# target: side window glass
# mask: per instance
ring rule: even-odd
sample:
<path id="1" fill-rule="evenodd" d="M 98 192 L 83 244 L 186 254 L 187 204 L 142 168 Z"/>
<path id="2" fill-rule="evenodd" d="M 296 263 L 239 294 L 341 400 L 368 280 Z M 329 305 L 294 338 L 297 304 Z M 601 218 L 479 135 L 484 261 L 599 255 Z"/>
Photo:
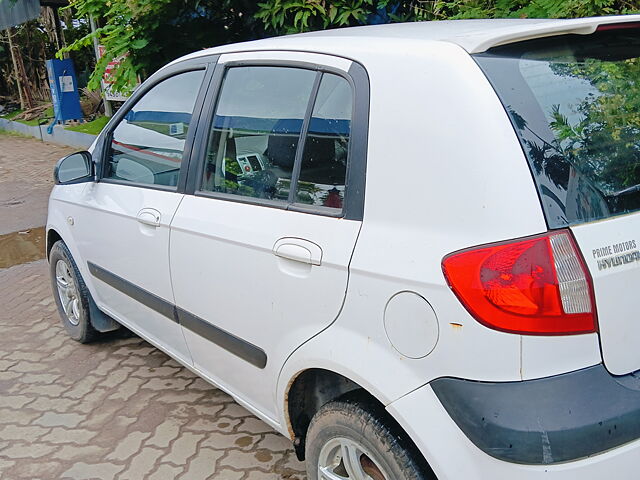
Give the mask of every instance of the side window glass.
<path id="1" fill-rule="evenodd" d="M 324 73 L 321 82 L 313 111 L 305 144 L 295 201 L 299 203 L 341 209 L 343 205 L 352 112 L 352 90 L 348 81 L 337 75 Z"/>
<path id="2" fill-rule="evenodd" d="M 113 131 L 111 144 L 106 161 L 105 178 L 117 179 L 136 183 L 177 187 L 182 158 L 196 100 L 204 75 L 204 70 L 183 73 L 169 78 L 151 88 L 129 111 Z"/>
<path id="3" fill-rule="evenodd" d="M 289 193 L 295 157 L 304 118 L 316 76 L 316 71 L 289 67 L 250 66 L 230 68 L 226 73 L 211 129 L 201 188 L 206 191 L 219 192 L 250 197 L 287 201 Z"/>

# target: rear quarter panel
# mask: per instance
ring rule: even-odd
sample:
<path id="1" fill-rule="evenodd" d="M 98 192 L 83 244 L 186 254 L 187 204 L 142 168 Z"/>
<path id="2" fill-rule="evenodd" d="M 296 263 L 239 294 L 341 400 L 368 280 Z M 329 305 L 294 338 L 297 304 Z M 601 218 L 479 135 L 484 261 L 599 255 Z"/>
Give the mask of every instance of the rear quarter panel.
<path id="1" fill-rule="evenodd" d="M 506 381 L 521 380 L 522 336 L 489 330 L 471 317 L 449 289 L 441 269 L 442 258 L 453 251 L 477 245 L 541 233 L 547 228 L 528 165 L 507 114 L 483 73 L 467 53 L 453 44 L 426 42 L 407 49 L 407 44 L 389 39 L 368 51 L 354 52 L 354 57 L 367 68 L 371 84 L 370 122 L 364 221 L 351 264 L 348 289 L 344 308 L 334 324 L 299 348 L 285 365 L 279 381 L 278 397 L 282 403 L 288 382 L 298 371 L 311 367 L 333 369 L 359 383 L 386 404 L 440 376 L 451 376 L 477 380 Z M 406 290 L 416 292 L 431 304 L 439 321 L 439 340 L 434 350 L 425 358 L 409 359 L 396 351 L 385 334 L 383 321 L 385 305 L 395 293 Z M 589 366 L 597 356 L 597 341 L 587 343 L 590 353 L 571 366 Z M 540 355 L 538 375 L 555 368 Z M 558 348 L 577 342 L 574 338 L 564 337 L 554 345 Z M 582 352 L 584 342 L 575 347 Z"/>

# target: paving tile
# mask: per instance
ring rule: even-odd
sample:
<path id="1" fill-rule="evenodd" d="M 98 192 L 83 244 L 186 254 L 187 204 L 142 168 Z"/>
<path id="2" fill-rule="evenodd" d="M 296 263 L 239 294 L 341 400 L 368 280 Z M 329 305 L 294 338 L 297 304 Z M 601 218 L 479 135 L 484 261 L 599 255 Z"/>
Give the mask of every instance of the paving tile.
<path id="1" fill-rule="evenodd" d="M 125 437 L 117 446 L 114 451 L 107 455 L 106 460 L 123 461 L 127 459 L 138 452 L 143 441 L 151 435 L 149 433 L 141 432 L 132 432 Z"/>
<path id="2" fill-rule="evenodd" d="M 149 476 L 149 480 L 162 480 L 173 479 L 177 477 L 184 470 L 183 467 L 176 467 L 165 464 L 159 467 L 153 474 Z"/>
<path id="3" fill-rule="evenodd" d="M 205 480 L 213 476 L 216 472 L 216 463 L 225 453 L 210 449 L 202 448 L 196 457 L 190 461 L 184 474 L 180 478 L 180 480 Z"/>
<path id="4" fill-rule="evenodd" d="M 143 478 L 151 472 L 155 467 L 157 462 L 165 453 L 165 451 L 160 449 L 149 447 L 145 447 L 138 453 L 136 455 L 131 461 L 128 468 L 119 476 L 118 480 L 138 480 Z"/>
<path id="5" fill-rule="evenodd" d="M 39 418 L 33 422 L 36 425 L 41 425 L 47 427 L 59 426 L 72 428 L 77 426 L 86 416 L 76 413 L 66 413 L 46 412 Z"/>
<path id="6" fill-rule="evenodd" d="M 125 467 L 108 463 L 89 464 L 82 462 L 78 462 L 62 474 L 62 479 L 65 480 L 69 479 L 72 480 L 113 480 L 116 476 Z"/>

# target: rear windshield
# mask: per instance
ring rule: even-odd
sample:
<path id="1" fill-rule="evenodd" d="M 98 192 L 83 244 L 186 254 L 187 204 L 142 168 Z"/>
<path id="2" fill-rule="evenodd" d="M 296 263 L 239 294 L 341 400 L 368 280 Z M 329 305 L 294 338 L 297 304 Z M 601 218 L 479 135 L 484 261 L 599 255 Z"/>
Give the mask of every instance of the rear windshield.
<path id="1" fill-rule="evenodd" d="M 597 220 L 640 210 L 640 58 L 640 25 L 623 24 L 601 27 L 592 35 L 567 35 L 534 40 L 495 48 L 475 57 L 499 95 L 520 138 L 538 188 L 549 227 L 555 228 Z"/>

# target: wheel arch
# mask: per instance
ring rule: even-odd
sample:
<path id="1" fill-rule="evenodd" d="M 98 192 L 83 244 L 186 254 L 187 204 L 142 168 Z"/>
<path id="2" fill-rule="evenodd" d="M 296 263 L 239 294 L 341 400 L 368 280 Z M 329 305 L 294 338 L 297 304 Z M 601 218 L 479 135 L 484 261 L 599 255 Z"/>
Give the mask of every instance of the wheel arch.
<path id="1" fill-rule="evenodd" d="M 325 368 L 312 367 L 298 371 L 289 381 L 284 396 L 284 415 L 288 432 L 293 441 L 296 454 L 299 460 L 305 460 L 305 445 L 307 432 L 312 418 L 319 411 L 321 407 L 334 400 L 347 398 L 367 406 L 379 414 L 384 416 L 387 423 L 403 437 L 406 443 L 410 445 L 412 453 L 419 456 L 419 462 L 427 472 L 433 473 L 428 462 L 415 443 L 394 417 L 387 409 L 383 401 L 357 382 L 342 373 Z"/>
<path id="2" fill-rule="evenodd" d="M 100 332 L 107 332 L 116 330 L 120 328 L 120 324 L 99 309 L 93 297 L 91 290 L 91 285 L 87 280 L 86 275 L 83 275 L 83 265 L 78 262 L 77 252 L 72 252 L 69 245 L 55 228 L 47 226 L 46 235 L 46 259 L 50 260 L 50 254 L 54 244 L 58 241 L 62 241 L 66 245 L 70 252 L 73 260 L 76 265 L 84 283 L 87 287 L 88 300 L 89 304 L 89 319 L 94 329 Z"/>
<path id="3" fill-rule="evenodd" d="M 312 418 L 323 405 L 350 392 L 358 390 L 366 391 L 356 382 L 341 374 L 322 368 L 309 368 L 300 371 L 289 380 L 284 397 L 284 415 L 288 432 L 293 441 L 296 454 L 300 460 L 304 460 L 304 451 L 306 434 Z"/>
<path id="4" fill-rule="evenodd" d="M 53 228 L 49 228 L 46 233 L 46 257 L 48 261 L 50 254 L 53 245 L 58 241 L 63 240 L 61 235 Z"/>

